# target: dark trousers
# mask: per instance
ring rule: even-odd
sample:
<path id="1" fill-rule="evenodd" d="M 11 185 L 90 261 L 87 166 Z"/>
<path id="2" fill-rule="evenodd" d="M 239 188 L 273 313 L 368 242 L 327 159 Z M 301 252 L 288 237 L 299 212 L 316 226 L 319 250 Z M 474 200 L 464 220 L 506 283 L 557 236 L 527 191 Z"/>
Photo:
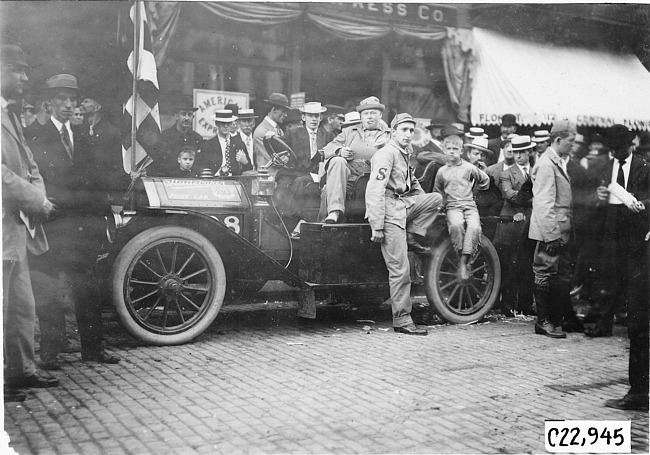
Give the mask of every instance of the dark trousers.
<path id="1" fill-rule="evenodd" d="M 501 292 L 501 302 L 504 307 L 511 309 L 516 309 L 519 311 L 530 310 L 533 305 L 533 298 L 534 276 L 532 268 L 532 259 L 535 248 L 535 242 L 526 238 L 521 238 L 517 244 L 498 244 L 497 249 L 501 262 L 502 277 Z"/>
<path id="2" fill-rule="evenodd" d="M 74 302 L 75 312 L 81 344 L 82 354 L 93 355 L 102 349 L 102 323 L 100 298 L 93 272 L 103 233 L 103 219 L 88 214 L 65 214 L 45 224 L 46 232 L 50 241 L 50 251 L 38 257 L 30 257 L 31 274 L 41 335 L 41 349 L 40 356 L 42 361 L 54 360 L 60 351 L 62 339 L 65 335 L 65 328 L 63 291 L 64 287 L 60 280 L 60 272 L 64 272 L 68 279 L 71 296 Z"/>

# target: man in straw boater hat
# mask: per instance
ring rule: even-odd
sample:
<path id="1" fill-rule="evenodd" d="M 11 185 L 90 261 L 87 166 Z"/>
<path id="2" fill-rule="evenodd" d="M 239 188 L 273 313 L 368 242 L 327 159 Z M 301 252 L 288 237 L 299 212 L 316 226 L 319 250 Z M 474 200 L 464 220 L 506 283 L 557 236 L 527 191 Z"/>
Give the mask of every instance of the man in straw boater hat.
<path id="1" fill-rule="evenodd" d="M 283 123 L 291 109 L 286 95 L 279 93 L 272 93 L 265 102 L 270 106 L 270 110 L 262 121 L 257 127 L 253 133 L 256 157 L 255 155 L 255 161 L 258 168 L 267 167 L 270 175 L 275 175 L 281 167 L 273 163 L 271 154 L 266 148 L 264 144 L 264 139 L 268 139 L 272 137 L 281 137 L 285 135 L 280 126 Z"/>
<path id="2" fill-rule="evenodd" d="M 573 276 L 572 253 L 573 234 L 572 191 L 566 164 L 576 133 L 576 124 L 567 120 L 560 120 L 553 125 L 550 134 L 550 146 L 538 160 L 531 173 L 533 185 L 533 207 L 528 237 L 536 242 L 533 264 L 534 280 L 534 292 L 537 314 L 535 333 L 554 338 L 566 338 L 566 331 L 581 331 L 581 325 L 572 308 L 570 294 Z"/>
<path id="3" fill-rule="evenodd" d="M 472 164 L 480 168 L 481 170 L 486 171 L 485 156 L 489 156 L 493 153 L 487 147 L 487 138 L 481 137 L 476 137 L 470 141 L 472 142 L 465 143 L 463 147 L 468 161 Z"/>
<path id="4" fill-rule="evenodd" d="M 253 109 L 247 108 L 239 109 L 239 131 L 238 133 L 239 137 L 245 145 L 248 159 L 255 170 L 257 167 L 255 161 L 255 148 L 253 136 L 253 132 L 255 125 L 255 119 L 258 118 Z"/>
<path id="5" fill-rule="evenodd" d="M 535 243 L 528 238 L 528 232 L 532 207 L 532 183 L 530 179 L 530 155 L 536 147 L 528 135 L 512 137 L 511 148 L 516 164 L 502 172 L 498 185 L 500 190 L 504 196 L 504 202 L 500 215 L 512 218 L 513 223 L 501 223 L 497 225 L 494 243 L 501 259 L 502 271 L 501 302 L 502 310 L 508 314 L 515 310 L 528 315 L 533 314 L 533 283 L 534 279 L 531 259 Z"/>
<path id="6" fill-rule="evenodd" d="M 354 111 L 347 113 L 344 115 L 344 119 L 342 123 L 341 124 L 341 130 L 351 126 L 357 125 L 361 123 L 361 118 L 359 112 L 355 111 Z"/>
<path id="7" fill-rule="evenodd" d="M 600 318 L 593 329 L 586 329 L 585 334 L 593 337 L 608 336 L 612 334 L 613 316 L 619 304 L 627 302 L 627 325 L 630 342 L 629 365 L 629 377 L 630 389 L 624 398 L 605 401 L 607 406 L 625 410 L 648 410 L 648 354 L 649 251 L 650 223 L 648 211 L 650 203 L 650 164 L 632 154 L 634 134 L 624 125 L 617 124 L 609 128 L 603 142 L 611 151 L 613 159 L 595 173 L 601 184 L 597 189 L 597 230 L 599 237 L 600 264 L 598 264 L 598 283 L 600 290 L 597 305 Z"/>
<path id="8" fill-rule="evenodd" d="M 161 137 L 158 145 L 152 152 L 153 163 L 148 167 L 147 172 L 150 175 L 167 176 L 176 171 L 177 163 L 177 157 L 179 150 L 185 146 L 189 146 L 196 150 L 198 160 L 204 141 L 202 136 L 192 129 L 192 125 L 195 113 L 199 109 L 193 105 L 193 101 L 191 96 L 187 96 L 176 94 L 171 96 L 171 108 L 174 114 L 175 124 L 161 133 Z"/>
<path id="9" fill-rule="evenodd" d="M 314 182 L 312 174 L 318 175 L 322 156 L 319 152 L 336 136 L 320 125 L 322 116 L 327 110 L 320 102 L 308 102 L 300 109 L 303 126 L 290 129 L 284 137 L 285 142 L 293 151 L 297 158 L 297 162 L 292 171 L 299 174 L 288 187 L 292 197 L 295 214 L 301 217 L 292 234 L 294 238 L 299 237 L 301 224 L 309 217 L 302 210 L 306 187 L 309 183 Z"/>
<path id="10" fill-rule="evenodd" d="M 231 132 L 230 128 L 232 123 L 238 119 L 230 110 L 223 109 L 214 111 L 214 119 L 217 130 L 217 134 L 203 144 L 203 149 L 196 160 L 194 167 L 198 174 L 209 168 L 213 176 L 224 176 L 241 175 L 244 171 L 253 169 L 247 155 L 246 146 L 239 136 L 231 136 Z"/>
<path id="11" fill-rule="evenodd" d="M 390 137 L 390 130 L 383 128 L 380 123 L 381 116 L 386 107 L 377 98 L 373 96 L 362 100 L 356 109 L 360 113 L 361 124 L 344 129 L 335 139 L 325 146 L 324 151 L 326 162 L 326 182 L 321 194 L 321 211 L 319 216 L 324 219 L 324 223 L 333 224 L 338 223 L 345 211 L 345 201 L 349 183 L 351 184 L 363 174 L 370 171 L 369 161 L 377 150 L 387 144 Z"/>
<path id="12" fill-rule="evenodd" d="M 442 195 L 435 193 L 425 193 L 409 167 L 410 143 L 415 127 L 415 121 L 407 112 L 395 115 L 391 123 L 391 140 L 371 157 L 372 168 L 366 191 L 366 216 L 372 230 L 371 241 L 381 244 L 381 251 L 388 269 L 394 331 L 410 335 L 427 335 L 427 330 L 416 326 L 411 316 L 412 305 L 410 298 L 411 283 L 408 250 L 412 250 L 417 253 L 429 253 L 430 249 L 421 245 L 418 240 L 426 235 L 427 229 L 434 220 L 442 202 Z"/>
<path id="13" fill-rule="evenodd" d="M 24 53 L 20 47 L 13 45 L 2 45 L 0 54 L 1 76 L 1 102 L 2 146 L 2 199 L 3 211 L 2 224 L 3 246 L 3 308 L 4 396 L 4 402 L 23 402 L 28 396 L 19 388 L 28 387 L 52 387 L 60 384 L 57 379 L 41 375 L 36 369 L 34 361 L 34 343 L 35 301 L 30 279 L 28 251 L 35 255 L 46 253 L 48 246 L 41 221 L 47 219 L 54 208 L 47 198 L 44 183 L 31 151 L 27 144 L 17 115 L 10 107 L 10 102 L 19 105 L 28 79 L 26 73 L 28 67 Z"/>
<path id="14" fill-rule="evenodd" d="M 92 273 L 96 257 L 101 246 L 101 238 L 97 234 L 104 231 L 96 225 L 100 221 L 95 215 L 99 199 L 94 190 L 95 183 L 89 170 L 86 145 L 78 128 L 70 126 L 70 119 L 77 104 L 79 91 L 76 77 L 69 74 L 57 74 L 46 80 L 46 88 L 52 113 L 50 120 L 37 131 L 33 145 L 36 160 L 45 171 L 43 175 L 47 192 L 57 206 L 60 216 L 44 224 L 50 243 L 50 250 L 35 260 L 32 282 L 37 298 L 37 312 L 41 329 L 41 353 L 42 369 L 59 370 L 58 355 L 65 347 L 62 343 L 62 337 L 65 332 L 64 303 L 61 298 L 62 292 L 52 292 L 60 286 L 59 272 L 65 272 L 70 278 L 71 288 L 81 345 L 82 360 L 116 365 L 120 359 L 104 350 L 102 331 L 101 301 Z"/>

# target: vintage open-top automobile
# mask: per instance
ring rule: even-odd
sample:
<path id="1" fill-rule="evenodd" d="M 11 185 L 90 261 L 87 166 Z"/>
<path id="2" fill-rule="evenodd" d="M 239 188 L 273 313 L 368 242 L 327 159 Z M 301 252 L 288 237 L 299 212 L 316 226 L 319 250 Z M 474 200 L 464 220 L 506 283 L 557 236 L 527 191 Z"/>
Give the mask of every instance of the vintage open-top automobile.
<path id="1" fill-rule="evenodd" d="M 299 316 L 311 318 L 316 316 L 315 291 L 326 289 L 348 292 L 352 298 L 380 303 L 388 297 L 387 272 L 378 244 L 371 243 L 371 229 L 363 219 L 363 196 L 367 179 L 360 179 L 351 197 L 349 215 L 343 224 L 305 223 L 300 240 L 292 240 L 286 218 L 278 208 L 276 189 L 280 182 L 273 179 L 265 172 L 252 172 L 245 176 L 189 179 L 143 177 L 136 185 L 130 208 L 114 214 L 107 228 L 109 243 L 100 263 L 110 271 L 110 285 L 113 303 L 119 320 L 131 335 L 145 342 L 158 345 L 172 345 L 188 342 L 206 330 L 218 314 L 228 290 L 258 291 L 268 280 L 279 280 L 299 289 Z M 466 323 L 479 320 L 491 309 L 499 293 L 500 267 L 497 253 L 489 239 L 483 236 L 481 247 L 472 259 L 470 278 L 462 281 L 457 274 L 458 257 L 451 245 L 443 214 L 428 230 L 427 241 L 433 248 L 433 255 L 421 260 L 426 295 L 431 309 L 451 323 Z"/>

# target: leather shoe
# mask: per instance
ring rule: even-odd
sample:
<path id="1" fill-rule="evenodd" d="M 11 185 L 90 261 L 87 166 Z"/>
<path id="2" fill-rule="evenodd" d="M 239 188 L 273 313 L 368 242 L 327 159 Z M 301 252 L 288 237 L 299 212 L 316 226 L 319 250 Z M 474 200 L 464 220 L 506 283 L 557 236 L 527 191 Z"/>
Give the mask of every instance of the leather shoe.
<path id="1" fill-rule="evenodd" d="M 54 371 L 61 370 L 61 367 L 58 361 L 59 360 L 54 359 L 50 360 L 42 362 L 41 361 L 40 368 L 43 370 Z"/>
<path id="2" fill-rule="evenodd" d="M 404 326 L 400 327 L 394 327 L 394 332 L 401 333 L 411 335 L 417 335 L 426 336 L 429 332 L 423 328 L 419 328 L 413 323 Z"/>
<path id="3" fill-rule="evenodd" d="M 34 374 L 22 376 L 17 378 L 11 379 L 6 382 L 7 387 L 12 388 L 47 388 L 59 386 L 60 383 L 58 379 L 52 377 L 48 377 L 42 376 L 37 373 L 32 373 Z"/>
<path id="4" fill-rule="evenodd" d="M 648 396 L 640 395 L 633 395 L 627 394 L 621 399 L 611 399 L 605 401 L 605 406 L 618 409 L 625 410 L 644 411 L 648 411 L 649 407 Z"/>
<path id="5" fill-rule="evenodd" d="M 118 364 L 122 360 L 118 356 L 110 354 L 103 350 L 95 354 L 82 354 L 82 361 L 86 362 L 90 361 L 94 361 L 99 363 L 110 364 Z"/>
<path id="6" fill-rule="evenodd" d="M 568 320 L 565 320 L 562 325 L 562 331 L 569 333 L 575 332 L 576 333 L 581 333 L 585 332 L 585 328 L 580 320 L 576 318 Z"/>
<path id="7" fill-rule="evenodd" d="M 432 250 L 428 247 L 422 246 L 418 241 L 415 236 L 415 234 L 407 233 L 407 243 L 408 251 L 411 251 L 417 254 L 430 254 Z"/>
<path id="8" fill-rule="evenodd" d="M 594 327 L 589 327 L 584 330 L 584 334 L 589 337 L 607 337 L 612 336 L 612 327 L 608 327 L 600 326 L 598 324 Z"/>
<path id="9" fill-rule="evenodd" d="M 559 330 L 551 323 L 547 319 L 540 322 L 536 322 L 535 327 L 535 333 L 557 339 L 562 338 L 566 338 L 566 333 Z"/>
<path id="10" fill-rule="evenodd" d="M 324 223 L 329 224 L 334 224 L 338 223 L 341 213 L 340 211 L 336 210 L 331 212 L 330 212 L 326 218 L 325 217 Z"/>
<path id="11" fill-rule="evenodd" d="M 4 388 L 4 403 L 11 402 L 22 402 L 26 400 L 27 396 L 25 392 L 15 389 L 9 388 Z"/>

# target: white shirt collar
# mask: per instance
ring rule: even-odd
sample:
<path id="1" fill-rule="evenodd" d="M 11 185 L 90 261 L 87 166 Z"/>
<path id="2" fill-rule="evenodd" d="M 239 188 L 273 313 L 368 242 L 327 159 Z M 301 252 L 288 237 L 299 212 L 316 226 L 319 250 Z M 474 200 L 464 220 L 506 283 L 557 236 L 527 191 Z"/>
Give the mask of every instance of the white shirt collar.
<path id="1" fill-rule="evenodd" d="M 70 122 L 68 120 L 66 123 L 62 123 L 59 121 L 53 116 L 50 117 L 50 118 L 52 122 L 58 131 L 60 132 L 62 126 L 65 126 L 68 132 L 70 140 L 71 143 L 74 144 L 74 136 L 72 131 Z"/>
<path id="2" fill-rule="evenodd" d="M 3 108 L 1 109 L 6 110 L 8 105 L 8 102 L 4 97 L 0 96 L 0 108 Z"/>

